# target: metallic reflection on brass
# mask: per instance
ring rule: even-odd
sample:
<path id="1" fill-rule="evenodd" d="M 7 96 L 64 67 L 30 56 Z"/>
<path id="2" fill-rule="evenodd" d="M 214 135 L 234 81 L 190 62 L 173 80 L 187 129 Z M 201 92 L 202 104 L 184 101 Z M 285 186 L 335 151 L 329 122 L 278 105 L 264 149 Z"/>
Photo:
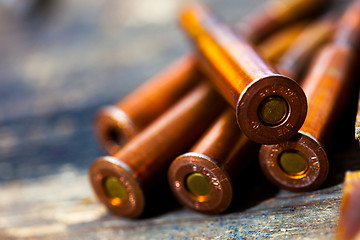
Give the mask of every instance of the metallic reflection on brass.
<path id="1" fill-rule="evenodd" d="M 110 154 L 114 154 L 123 146 L 136 135 L 164 112 L 170 108 L 177 101 L 198 84 L 201 75 L 196 66 L 196 57 L 188 53 L 173 63 L 156 75 L 144 83 L 123 99 L 117 103 L 111 106 L 106 106 L 100 109 L 97 114 L 95 120 L 95 132 L 98 140 L 105 151 Z"/>
<path id="2" fill-rule="evenodd" d="M 151 194 L 151 190 L 165 175 L 168 167 L 173 159 L 190 147 L 193 142 L 207 129 L 224 108 L 226 104 L 214 90 L 210 88 L 207 83 L 201 83 L 144 130 L 126 144 L 117 152 L 112 156 L 103 157 L 99 158 L 91 165 L 89 173 L 91 183 L 98 197 L 111 211 L 120 216 L 131 218 L 135 218 L 140 216 L 144 210 L 147 194 Z M 117 198 L 109 198 L 109 195 L 118 195 L 118 189 L 113 191 L 109 194 L 109 188 L 102 183 L 109 177 L 116 177 L 126 189 L 129 198 L 120 204 L 118 204 Z M 120 186 L 116 183 L 110 181 L 111 185 Z"/>
<path id="3" fill-rule="evenodd" d="M 138 217 L 142 212 L 145 205 L 145 196 L 156 182 L 158 176 L 165 171 L 168 157 L 181 147 L 196 135 L 202 128 L 193 123 L 185 126 L 193 125 L 186 130 L 182 128 L 187 121 L 189 114 L 194 114 L 193 120 L 203 118 L 202 124 L 207 123 L 209 111 L 202 112 L 203 108 L 214 110 L 221 101 L 219 97 L 213 97 L 218 100 L 213 102 L 206 108 L 201 103 L 197 110 L 181 117 L 176 113 L 176 121 L 169 115 L 174 115 L 174 111 L 168 114 L 163 115 L 151 125 L 149 124 L 181 97 L 176 93 L 185 94 L 199 82 L 191 82 L 195 85 L 184 85 L 183 81 L 192 81 L 197 59 L 187 54 L 183 59 L 185 67 L 178 66 L 173 69 L 160 74 L 154 82 L 163 83 L 173 77 L 177 79 L 176 83 L 190 88 L 180 91 L 176 91 L 175 95 L 165 86 L 161 84 L 156 87 L 149 81 L 116 105 L 106 109 L 105 122 L 98 125 L 103 127 L 100 131 L 104 133 L 112 146 L 104 146 L 114 157 L 103 157 L 96 160 L 90 168 L 90 180 L 95 191 L 101 201 L 112 211 L 121 216 L 133 218 Z M 232 190 L 230 179 L 235 176 L 245 163 L 241 161 L 233 161 L 234 158 L 244 159 L 254 145 L 242 134 L 238 134 L 238 140 L 228 145 L 228 149 L 234 149 L 224 153 L 225 157 L 218 156 L 216 151 L 210 150 L 215 155 L 210 155 L 215 159 L 223 159 L 218 161 L 221 167 L 217 163 L 201 154 L 186 154 L 192 163 L 193 159 L 205 168 L 197 170 L 205 176 L 212 178 L 213 190 L 205 199 L 210 201 L 209 196 L 213 196 L 212 207 L 217 206 L 215 210 L 204 209 L 209 213 L 213 213 L 225 211 L 232 199 Z M 296 16 L 300 18 L 308 13 L 294 8 L 290 8 L 283 11 L 284 15 L 280 14 L 264 25 L 253 24 L 248 30 L 253 37 L 271 29 L 277 29 L 291 22 L 286 16 Z M 109 201 L 109 194 L 104 187 L 103 180 L 110 177 L 114 177 L 118 179 L 127 191 L 128 195 L 127 201 L 117 206 L 119 200 Z M 315 9 L 320 1 L 311 0 L 307 10 Z M 194 165 L 188 164 L 183 172 L 187 176 L 193 169 Z M 232 115 L 234 126 L 227 134 L 238 133 L 232 129 L 237 129 L 235 121 Z M 107 123 L 115 128 L 105 132 Z M 258 14 L 252 19 L 264 19 L 262 14 Z M 170 99 L 159 95 L 159 92 L 165 92 Z M 298 0 L 287 0 L 286 4 L 295 2 L 297 5 Z M 187 107 L 197 103 L 189 101 Z M 179 131 L 186 134 L 179 137 Z M 137 135 L 144 128 L 144 133 Z M 163 139 L 159 140 L 160 135 L 163 135 Z M 276 9 L 269 9 L 271 13 Z M 209 85 L 205 88 L 210 91 Z M 157 88 L 161 86 L 164 91 Z M 125 134 L 121 132 L 125 128 Z M 155 103 L 150 100 L 156 99 Z M 202 95 L 203 100 L 207 98 Z M 145 159 L 144 155 L 150 157 Z M 175 182 L 176 186 L 180 182 Z M 224 137 L 231 140 L 232 138 Z M 162 157 L 166 156 L 166 160 Z"/>
<path id="4" fill-rule="evenodd" d="M 233 108 L 236 112 L 237 121 L 244 134 L 250 139 L 256 142 L 266 144 L 271 144 L 287 140 L 296 134 L 305 120 L 307 109 L 307 104 L 306 97 L 303 91 L 297 83 L 291 79 L 277 72 L 264 60 L 260 57 L 251 44 L 247 41 L 237 32 L 222 21 L 203 6 L 195 5 L 189 5 L 182 10 L 180 17 L 180 21 L 184 29 L 196 47 L 200 54 L 200 65 L 208 75 L 210 79 L 217 89 Z M 265 124 L 259 118 L 259 107 L 263 101 L 269 97 L 282 98 L 288 105 L 288 116 L 279 123 L 275 124 Z"/>
<path id="5" fill-rule="evenodd" d="M 327 142 L 330 137 L 331 131 L 334 127 L 351 94 L 350 93 L 355 82 L 354 74 L 356 69 L 356 60 L 359 56 L 360 41 L 360 1 L 354 1 L 348 7 L 338 23 L 338 28 L 334 34 L 333 39 L 320 50 L 313 62 L 309 71 L 302 84 L 302 86 L 309 100 L 309 110 L 305 121 L 298 134 L 290 140 L 273 145 L 262 145 L 259 155 L 260 165 L 267 177 L 275 184 L 281 188 L 296 192 L 309 191 L 316 189 L 323 184 L 327 176 L 329 169 L 329 164 L 326 152 L 323 147 Z M 301 175 L 294 177 L 284 172 L 278 162 L 278 160 L 282 153 L 290 151 L 294 150 L 300 152 L 305 158 L 307 162 L 307 170 Z"/>
<path id="6" fill-rule="evenodd" d="M 95 120 L 95 129 L 96 135 L 100 143 L 106 152 L 113 154 L 119 150 L 122 146 L 147 126 L 165 111 L 196 84 L 199 74 L 196 66 L 197 58 L 190 54 L 186 54 L 173 64 L 146 82 L 122 100 L 112 106 L 105 107 L 99 111 Z M 289 25 L 293 22 L 304 18 L 313 15 L 329 3 L 329 0 L 289 0 L 285 1 L 277 0 L 272 0 L 246 17 L 246 20 L 239 23 L 238 27 L 247 39 L 256 42 L 260 42 L 268 35 L 285 26 Z M 272 59 L 275 57 L 289 45 L 290 41 L 287 39 L 293 39 L 300 27 L 295 28 L 291 26 L 293 28 L 291 36 L 287 33 L 287 38 L 282 40 L 277 46 L 272 46 L 280 51 L 264 50 L 264 54 Z M 266 53 L 271 52 L 272 57 Z"/>
<path id="7" fill-rule="evenodd" d="M 256 144 L 249 140 L 237 127 L 235 115 L 230 108 L 223 113 L 189 152 L 178 157 L 171 165 L 168 172 L 169 184 L 174 194 L 181 203 L 193 210 L 208 214 L 217 214 L 226 210 L 232 199 L 233 182 L 241 175 L 249 161 L 257 150 Z M 213 190 L 207 197 L 196 197 L 188 191 L 184 183 L 187 176 L 196 173 L 200 173 L 210 181 L 214 181 Z M 289 45 L 288 38 L 283 43 L 281 38 L 287 38 L 287 35 L 294 36 L 294 31 L 291 27 L 276 34 L 272 37 L 278 40 L 270 43 L 266 42 L 268 49 L 267 55 L 276 63 L 282 56 L 278 54 L 279 44 L 282 48 Z M 318 36 L 314 35 L 304 43 L 299 43 L 304 51 L 296 55 L 300 59 L 308 58 L 314 53 L 308 49 L 316 49 Z M 297 68 L 293 70 L 294 76 L 299 75 L 301 66 L 297 66 Z M 294 54 L 291 53 L 282 59 L 290 58 L 294 61 Z M 300 35 L 310 30 L 306 27 Z M 306 61 L 300 61 L 299 65 L 303 64 Z M 294 42 L 297 38 L 292 38 Z M 262 44 L 258 47 L 262 49 Z M 282 37 L 277 37 L 278 34 Z"/>

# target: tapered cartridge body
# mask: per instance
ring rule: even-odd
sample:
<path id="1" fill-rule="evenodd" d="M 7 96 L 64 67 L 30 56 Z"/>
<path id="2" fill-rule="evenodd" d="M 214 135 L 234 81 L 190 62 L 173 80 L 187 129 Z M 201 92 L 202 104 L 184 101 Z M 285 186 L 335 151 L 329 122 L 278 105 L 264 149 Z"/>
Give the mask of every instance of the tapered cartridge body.
<path id="1" fill-rule="evenodd" d="M 152 187 L 156 185 L 161 177 L 165 177 L 166 170 L 172 160 L 178 155 L 187 149 L 208 127 L 225 106 L 225 102 L 210 88 L 205 84 L 201 84 L 189 93 L 185 97 L 129 142 L 118 152 L 111 157 L 110 156 L 97 159 L 91 166 L 89 170 L 90 181 L 94 190 L 100 201 L 108 207 L 113 212 L 118 215 L 126 217 L 133 218 L 140 216 L 144 209 L 146 196 Z"/>
<path id="2" fill-rule="evenodd" d="M 239 24 L 239 28 L 245 37 L 255 44 L 261 41 L 267 36 L 272 33 L 290 23 L 297 21 L 306 17 L 311 17 L 322 11 L 331 4 L 332 1 L 324 0 L 277 0 L 273 1 L 270 1 L 265 4 L 247 17 L 244 21 Z M 262 30 L 257 32 L 252 31 L 252 29 L 257 29 Z"/>
<path id="3" fill-rule="evenodd" d="M 181 11 L 180 20 L 183 27 L 194 43 L 200 55 L 200 64 L 221 94 L 236 111 L 237 121 L 241 129 L 248 138 L 256 142 L 270 144 L 284 141 L 292 137 L 300 128 L 306 117 L 307 105 L 305 94 L 297 83 L 291 79 L 278 73 L 267 64 L 247 41 L 231 28 L 217 18 L 207 9 L 198 5 L 189 5 Z"/>
<path id="4" fill-rule="evenodd" d="M 99 141 L 104 149 L 109 153 L 113 154 L 119 150 L 124 144 L 147 126 L 166 110 L 195 86 L 199 82 L 200 74 L 196 67 L 196 60 L 195 56 L 189 54 L 184 56 L 154 77 L 145 83 L 115 105 L 101 108 L 97 114 L 95 121 L 95 131 Z"/>
<path id="5" fill-rule="evenodd" d="M 274 145 L 262 145 L 259 156 L 260 164 L 264 172 L 270 180 L 280 187 L 292 191 L 308 191 L 318 188 L 325 180 L 328 174 L 329 164 L 327 156 L 323 147 L 327 141 L 338 117 L 343 109 L 347 99 L 350 95 L 351 89 L 355 80 L 353 76 L 357 59 L 356 45 L 355 36 L 360 33 L 360 24 L 354 24 L 354 21 L 360 23 L 360 0 L 350 5 L 339 23 L 340 30 L 342 27 L 354 26 L 354 29 L 347 31 L 339 30 L 346 35 L 339 35 L 339 32 L 336 33 L 333 40 L 322 49 L 315 60 L 309 73 L 302 84 L 303 88 L 307 95 L 309 102 L 309 111 L 305 122 L 297 135 L 292 139 L 288 141 Z"/>

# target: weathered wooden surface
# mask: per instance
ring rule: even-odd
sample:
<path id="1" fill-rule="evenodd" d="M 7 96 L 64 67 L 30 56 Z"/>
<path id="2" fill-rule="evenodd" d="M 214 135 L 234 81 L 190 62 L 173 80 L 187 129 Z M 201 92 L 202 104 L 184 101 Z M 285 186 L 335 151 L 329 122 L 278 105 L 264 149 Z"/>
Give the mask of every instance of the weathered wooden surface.
<path id="1" fill-rule="evenodd" d="M 360 170 L 360 152 L 353 138 L 353 127 L 356 110 L 356 93 L 336 130 L 330 149 L 331 171 L 329 179 L 320 191 L 303 194 L 294 194 L 283 191 L 277 192 L 258 174 L 238 185 L 238 191 L 244 194 L 235 203 L 231 211 L 221 216 L 206 216 L 191 212 L 173 203 L 172 199 L 168 200 L 169 207 L 152 216 L 134 221 L 124 220 L 110 214 L 96 200 L 89 186 L 86 174 L 87 168 L 96 157 L 103 154 L 93 138 L 91 123 L 95 111 L 102 105 L 112 103 L 165 66 L 188 49 L 186 40 L 178 29 L 175 19 L 176 8 L 182 0 L 110 0 L 106 1 L 90 0 L 71 1 L 63 0 L 58 2 L 51 15 L 40 23 L 11 13 L 5 9 L 0 9 L 0 227 L 0 239 L 33 238 L 56 239 L 186 239 L 223 238 L 250 239 L 327 239 L 333 236 L 337 220 L 344 170 Z M 229 21 L 234 21 L 263 1 L 234 0 L 212 1 L 207 2 Z"/>
<path id="2" fill-rule="evenodd" d="M 99 204 L 93 196 L 85 176 L 69 169 L 61 174 L 43 178 L 35 181 L 20 181 L 3 185 L 1 191 L 1 209 L 0 220 L 1 230 L 0 235 L 2 239 L 8 237 L 38 237 L 56 239 L 182 239 L 191 238 L 202 239 L 206 238 L 225 239 L 235 238 L 242 239 L 282 239 L 286 238 L 313 239 L 326 239 L 332 235 L 336 224 L 340 199 L 341 185 L 328 188 L 315 192 L 303 194 L 291 194 L 283 192 L 276 196 L 245 210 L 212 217 L 197 214 L 184 209 L 175 209 L 162 215 L 146 219 L 131 221 L 120 219 L 107 213 L 103 206 Z"/>

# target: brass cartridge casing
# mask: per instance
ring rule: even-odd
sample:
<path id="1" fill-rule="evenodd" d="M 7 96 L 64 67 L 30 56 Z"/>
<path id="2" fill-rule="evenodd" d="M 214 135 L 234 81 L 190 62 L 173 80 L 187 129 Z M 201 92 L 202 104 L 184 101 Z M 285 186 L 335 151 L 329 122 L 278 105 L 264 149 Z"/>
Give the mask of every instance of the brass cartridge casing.
<path id="1" fill-rule="evenodd" d="M 222 22 L 209 11 L 200 5 L 189 5 L 181 11 L 180 19 L 181 23 L 186 32 L 194 43 L 200 54 L 200 64 L 216 88 L 235 110 L 238 124 L 245 135 L 250 139 L 258 143 L 271 144 L 284 141 L 295 135 L 302 125 L 305 119 L 307 110 L 307 103 L 305 94 L 299 85 L 291 79 L 278 73 L 264 61 L 249 43 L 234 30 Z"/>
<path id="2" fill-rule="evenodd" d="M 309 101 L 309 107 L 308 114 L 303 126 L 295 137 L 288 141 L 273 145 L 262 145 L 259 156 L 260 164 L 266 176 L 279 187 L 292 191 L 307 191 L 316 189 L 324 182 L 328 174 L 329 164 L 324 147 L 329 137 L 331 130 L 344 107 L 354 82 L 353 74 L 354 74 L 356 60 L 358 59 L 357 44 L 360 39 L 360 1 L 354 1 L 347 9 L 343 15 L 339 23 L 339 27 L 334 36 L 332 41 L 323 47 L 316 59 L 314 61 L 311 68 L 302 85 Z"/>
<path id="3" fill-rule="evenodd" d="M 198 83 L 199 73 L 196 66 L 197 62 L 196 57 L 190 54 L 186 54 L 173 63 L 163 71 L 147 81 L 133 92 L 117 103 L 111 106 L 104 107 L 98 111 L 95 121 L 95 133 L 101 145 L 106 152 L 112 154 L 116 152 L 128 141 L 147 126 L 170 107 L 179 99 Z M 288 25 L 295 21 L 303 19 L 323 8 L 330 1 L 320 0 L 289 0 L 285 1 L 275 0 L 271 0 L 266 5 L 255 11 L 248 16 L 245 24 L 238 24 L 240 31 L 244 33 L 244 36 L 257 42 L 264 38 L 275 31 Z"/>
<path id="4" fill-rule="evenodd" d="M 196 57 L 188 53 L 142 85 L 123 99 L 114 105 L 101 108 L 98 112 L 95 119 L 95 132 L 98 139 L 104 150 L 111 154 L 115 153 L 127 142 L 146 127 L 160 115 L 174 104 L 178 100 L 193 88 L 198 83 L 201 76 L 196 67 Z"/>
<path id="5" fill-rule="evenodd" d="M 190 152 L 181 155 L 174 160 L 170 166 L 168 173 L 168 181 L 171 189 L 179 202 L 193 210 L 207 214 L 217 214 L 225 211 L 232 201 L 234 183 L 243 172 L 250 160 L 255 156 L 257 145 L 246 137 L 237 126 L 235 115 L 232 109 L 228 108 L 215 122 L 190 150 Z M 313 33 L 313 24 L 320 25 L 316 22 L 306 27 L 300 28 L 296 26 L 296 29 L 301 33 L 295 33 L 293 27 L 286 28 L 270 38 L 270 41 L 265 41 L 258 47 L 261 54 L 263 50 L 267 51 L 265 55 L 271 58 L 275 62 L 279 59 L 297 61 L 293 56 L 297 56 L 299 64 L 305 64 L 304 58 L 309 59 L 322 42 L 329 36 L 321 33 L 320 31 L 319 35 Z M 294 54 L 293 51 L 287 51 L 286 46 L 296 50 L 297 46 L 305 52 Z M 297 38 L 293 38 L 294 35 L 300 36 L 307 35 L 307 42 L 297 41 Z M 301 73 L 302 67 L 298 66 L 292 71 L 295 77 Z M 292 40 L 296 45 L 289 44 L 289 35 Z M 278 52 L 285 52 L 284 57 Z M 314 34 L 306 34 L 309 32 Z M 322 37 L 323 41 L 319 41 Z M 282 47 L 283 51 L 279 51 Z"/>
<path id="6" fill-rule="evenodd" d="M 144 209 L 146 196 L 152 187 L 156 185 L 161 176 L 165 177 L 167 167 L 176 156 L 183 152 L 209 127 L 212 122 L 225 106 L 225 102 L 204 82 L 197 87 L 185 96 L 176 104 L 129 142 L 123 146 L 121 150 L 116 153 L 112 156 L 101 157 L 94 161 L 89 170 L 90 181 L 95 192 L 100 201 L 112 211 L 116 214 L 124 217 L 135 218 L 140 216 Z"/>

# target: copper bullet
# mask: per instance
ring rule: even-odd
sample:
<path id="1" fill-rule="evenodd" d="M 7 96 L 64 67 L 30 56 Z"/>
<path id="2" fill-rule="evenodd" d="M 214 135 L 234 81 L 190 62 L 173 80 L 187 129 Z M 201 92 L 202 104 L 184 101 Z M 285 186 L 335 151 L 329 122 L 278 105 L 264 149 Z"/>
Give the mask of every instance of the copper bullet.
<path id="1" fill-rule="evenodd" d="M 92 164 L 89 170 L 90 181 L 94 190 L 100 201 L 108 207 L 113 212 L 118 215 L 131 218 L 135 218 L 141 215 L 144 209 L 146 196 L 150 190 L 165 173 L 168 166 L 175 157 L 186 150 L 208 127 L 225 106 L 225 103 L 205 82 L 197 87 L 150 125 L 125 145 L 116 153 L 111 158 L 110 156 L 99 158 Z"/>
<path id="2" fill-rule="evenodd" d="M 207 214 L 216 214 L 224 212 L 228 207 L 232 201 L 234 181 L 239 177 L 248 163 L 256 153 L 257 145 L 246 137 L 237 126 L 235 114 L 230 108 L 223 113 L 192 148 L 188 153 L 181 155 L 174 160 L 170 166 L 168 173 L 168 179 L 170 187 L 179 202 L 193 210 Z M 311 40 L 309 37 L 305 43 L 296 41 L 293 37 L 295 29 L 291 27 L 279 32 L 269 39 L 277 39 L 277 41 L 270 40 L 269 42 L 265 41 L 259 47 L 261 53 L 265 49 L 267 56 L 272 57 L 275 63 L 279 58 L 286 59 L 286 55 L 282 57 L 278 50 L 286 46 L 290 46 L 289 39 L 291 39 L 303 48 L 305 53 L 296 55 L 301 59 L 313 54 L 309 47 L 303 47 L 303 45 L 318 45 L 318 36 L 315 34 Z M 295 25 L 300 34 L 305 33 L 310 28 L 300 28 Z M 294 55 L 290 52 L 288 57 L 292 59 Z M 304 65 L 304 61 L 298 61 Z M 299 72 L 294 69 L 294 73 Z"/>
<path id="3" fill-rule="evenodd" d="M 117 152 L 123 145 L 152 122 L 162 113 L 169 108 L 199 82 L 199 73 L 196 68 L 196 58 L 189 54 L 184 56 L 154 77 L 148 81 L 115 105 L 101 108 L 96 117 L 95 122 L 95 132 L 101 145 L 108 153 L 113 154 Z"/>
<path id="4" fill-rule="evenodd" d="M 360 239 L 360 171 L 356 171 L 354 172 L 347 172 L 345 178 L 343 189 L 342 203 L 341 206 L 340 211 L 339 226 L 338 224 L 336 239 L 341 240 L 345 239 L 350 240 Z"/>
<path id="5" fill-rule="evenodd" d="M 246 38 L 253 43 L 257 43 L 263 40 L 265 37 L 283 27 L 306 17 L 311 17 L 324 10 L 333 1 L 325 0 L 277 0 L 273 1 L 270 1 L 265 4 L 248 17 L 242 22 L 238 26 L 241 32 Z M 259 29 L 262 31 L 255 32 L 251 29 Z"/>
<path id="6" fill-rule="evenodd" d="M 221 94 L 236 111 L 237 122 L 241 129 L 248 138 L 258 143 L 271 144 L 287 140 L 297 133 L 305 119 L 307 110 L 306 96 L 300 86 L 293 80 L 275 71 L 259 56 L 252 46 L 233 29 L 223 23 L 208 10 L 198 5 L 190 5 L 182 10 L 180 17 L 181 24 L 196 46 L 200 54 L 200 64 Z"/>
<path id="7" fill-rule="evenodd" d="M 325 180 L 328 174 L 329 162 L 325 151 L 323 147 L 329 137 L 330 131 L 334 126 L 336 120 L 344 106 L 354 80 L 352 76 L 355 69 L 355 63 L 357 59 L 356 44 L 356 35 L 360 41 L 360 1 L 356 1 L 349 6 L 341 19 L 333 40 L 320 51 L 302 85 L 307 95 L 309 102 L 309 109 L 307 117 L 302 127 L 297 135 L 289 141 L 273 145 L 263 145 L 260 151 L 259 158 L 261 167 L 266 176 L 274 183 L 281 188 L 291 191 L 309 191 L 318 188 Z M 348 28 L 352 27 L 345 32 L 343 28 Z"/>

